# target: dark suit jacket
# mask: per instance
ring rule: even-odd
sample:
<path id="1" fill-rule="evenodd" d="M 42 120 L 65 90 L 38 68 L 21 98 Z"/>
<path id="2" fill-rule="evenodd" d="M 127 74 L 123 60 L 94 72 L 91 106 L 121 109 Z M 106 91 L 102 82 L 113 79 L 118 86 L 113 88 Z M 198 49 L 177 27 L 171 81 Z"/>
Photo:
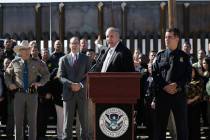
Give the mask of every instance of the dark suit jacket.
<path id="1" fill-rule="evenodd" d="M 90 62 L 88 56 L 87 56 L 83 54 L 79 53 L 79 57 L 75 65 L 72 64 L 72 59 L 73 59 L 71 55 L 69 54 L 65 55 L 64 57 L 60 58 L 58 71 L 57 76 L 58 76 L 60 80 L 63 85 L 63 93 L 62 91 L 63 100 L 68 100 L 72 99 L 75 94 L 73 91 L 71 91 L 69 87 L 71 83 L 79 83 L 81 82 L 85 87 L 85 80 L 86 74 L 88 71 L 90 67 Z M 77 92 L 81 98 L 85 98 L 85 88 L 81 88 L 81 90 Z"/>
<path id="2" fill-rule="evenodd" d="M 111 58 L 110 63 L 107 69 L 107 72 L 134 72 L 135 70 L 132 56 L 131 52 L 127 47 L 122 44 L 122 42 L 119 42 L 119 43 L 116 48 L 114 53 Z M 104 55 L 100 58 L 99 57 L 99 61 L 96 67 L 96 71 L 99 72 L 101 71 L 103 65 L 103 61 L 104 62 L 109 49 L 110 48 L 107 48 Z"/>

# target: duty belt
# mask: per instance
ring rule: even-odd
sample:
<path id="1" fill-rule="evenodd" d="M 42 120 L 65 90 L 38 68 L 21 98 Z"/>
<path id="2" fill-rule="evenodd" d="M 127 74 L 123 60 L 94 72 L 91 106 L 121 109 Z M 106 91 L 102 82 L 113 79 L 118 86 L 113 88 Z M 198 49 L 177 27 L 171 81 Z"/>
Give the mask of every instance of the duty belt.
<path id="1" fill-rule="evenodd" d="M 18 88 L 17 90 L 18 92 L 22 92 L 32 94 L 36 94 L 37 93 L 37 89 L 35 87 L 31 87 L 27 89 L 26 90 L 22 88 Z"/>

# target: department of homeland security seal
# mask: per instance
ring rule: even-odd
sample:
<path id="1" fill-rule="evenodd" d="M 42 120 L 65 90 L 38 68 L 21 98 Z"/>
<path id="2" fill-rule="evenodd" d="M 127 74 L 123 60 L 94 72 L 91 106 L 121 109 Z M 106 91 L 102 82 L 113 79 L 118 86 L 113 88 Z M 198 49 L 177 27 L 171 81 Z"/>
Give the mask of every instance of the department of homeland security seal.
<path id="1" fill-rule="evenodd" d="M 99 126 L 102 132 L 107 136 L 111 138 L 117 138 L 123 135 L 127 130 L 129 126 L 129 120 L 127 115 L 122 109 L 114 107 L 113 107 L 105 110 L 101 115 L 99 119 Z"/>

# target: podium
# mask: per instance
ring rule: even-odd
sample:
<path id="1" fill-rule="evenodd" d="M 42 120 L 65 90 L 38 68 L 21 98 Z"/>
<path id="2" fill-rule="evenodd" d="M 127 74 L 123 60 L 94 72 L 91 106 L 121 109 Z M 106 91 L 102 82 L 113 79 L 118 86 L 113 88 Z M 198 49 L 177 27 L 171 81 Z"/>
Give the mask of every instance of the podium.
<path id="1" fill-rule="evenodd" d="M 138 98 L 140 98 L 140 74 L 135 72 L 122 72 L 118 73 L 114 72 L 100 73 L 91 72 L 93 73 L 88 73 L 87 78 L 87 91 L 88 97 L 92 100 L 93 104 L 92 109 L 92 119 L 94 124 L 93 128 L 94 134 L 94 140 L 108 140 L 112 139 L 119 140 L 134 140 L 134 104 L 136 104 Z"/>

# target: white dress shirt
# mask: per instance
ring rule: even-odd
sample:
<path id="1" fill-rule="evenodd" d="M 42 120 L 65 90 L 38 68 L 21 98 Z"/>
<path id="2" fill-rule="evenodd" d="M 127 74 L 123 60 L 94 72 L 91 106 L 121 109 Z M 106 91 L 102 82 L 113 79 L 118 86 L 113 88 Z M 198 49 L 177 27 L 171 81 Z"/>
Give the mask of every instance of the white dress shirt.
<path id="1" fill-rule="evenodd" d="M 115 47 L 110 48 L 108 52 L 104 62 L 103 61 L 103 65 L 101 71 L 102 72 L 106 72 L 108 67 L 110 63 L 111 58 L 114 53 L 116 48 L 119 43 L 119 41 L 115 46 Z"/>

